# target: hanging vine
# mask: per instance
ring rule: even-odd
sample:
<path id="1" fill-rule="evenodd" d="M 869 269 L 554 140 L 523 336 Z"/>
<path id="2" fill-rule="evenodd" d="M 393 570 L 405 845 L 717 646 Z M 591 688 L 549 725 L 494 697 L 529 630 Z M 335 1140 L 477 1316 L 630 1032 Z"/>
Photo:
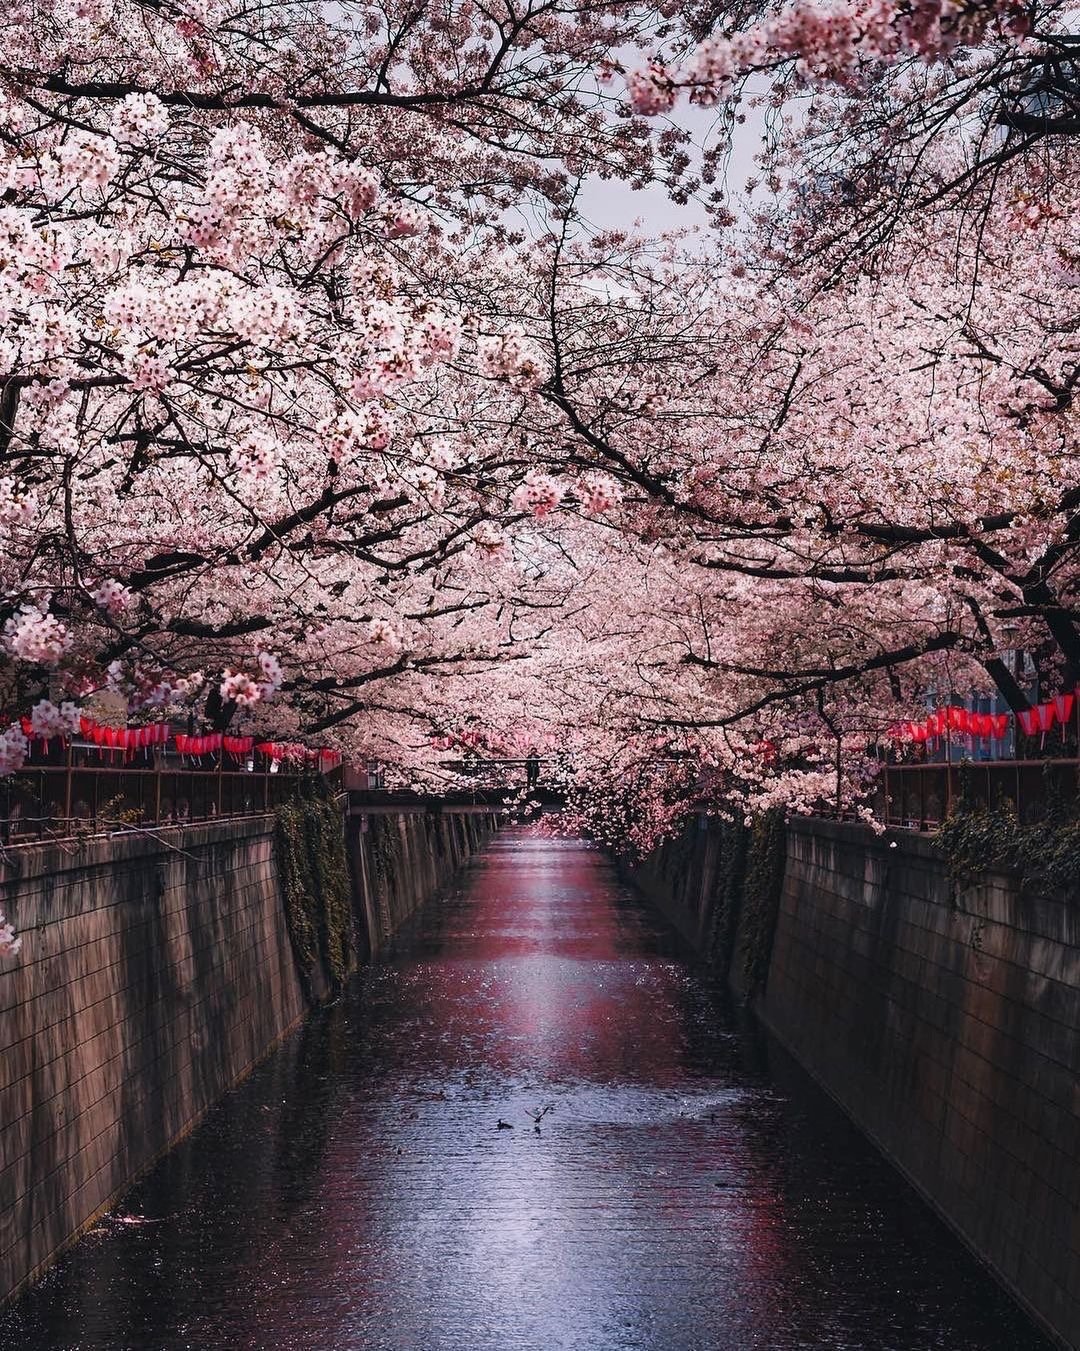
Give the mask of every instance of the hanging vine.
<path id="1" fill-rule="evenodd" d="M 720 857 L 714 893 L 713 916 L 708 955 L 712 965 L 724 973 L 730 969 L 743 897 L 750 832 L 742 822 L 725 822 L 720 825 Z"/>
<path id="2" fill-rule="evenodd" d="M 763 989 L 768 972 L 780 903 L 786 862 L 786 829 L 783 814 L 775 809 L 755 819 L 751 829 L 743 891 L 743 972 L 746 997 L 751 998 Z"/>
<path id="3" fill-rule="evenodd" d="M 311 976 L 317 965 L 321 965 L 333 994 L 340 992 L 353 965 L 351 886 L 345 849 L 342 814 L 337 803 L 320 781 L 311 785 L 302 797 L 276 809 L 275 848 L 281 880 L 286 920 L 302 987 L 309 1003 L 317 1002 Z"/>

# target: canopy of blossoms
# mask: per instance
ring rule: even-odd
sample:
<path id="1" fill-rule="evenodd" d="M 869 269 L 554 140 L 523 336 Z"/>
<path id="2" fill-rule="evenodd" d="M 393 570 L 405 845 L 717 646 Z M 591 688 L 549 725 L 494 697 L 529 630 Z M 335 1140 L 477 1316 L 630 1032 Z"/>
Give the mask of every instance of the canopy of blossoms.
<path id="1" fill-rule="evenodd" d="M 1080 682 L 1075 415 L 1080 276 L 1070 16 L 1067 6 L 803 3 L 781 8 L 599 5 L 240 3 L 236 0 L 16 0 L 0 18 L 0 688 L 0 773 L 20 769 L 32 735 L 64 734 L 96 691 L 118 691 L 135 723 L 192 715 L 209 731 L 324 745 L 386 762 L 401 783 L 450 783 L 463 756 L 545 756 L 591 830 L 649 843 L 696 803 L 741 810 L 864 801 L 878 740 L 942 691 L 982 687 L 1026 708 L 1005 654 L 1027 648 L 1049 695 Z M 590 227 L 578 187 L 614 177 L 703 203 L 716 226 L 698 237 Z M 754 103 L 767 111 L 759 188 L 739 204 L 720 173 L 733 128 Z M 717 109 L 704 147 L 664 117 L 684 96 Z"/>

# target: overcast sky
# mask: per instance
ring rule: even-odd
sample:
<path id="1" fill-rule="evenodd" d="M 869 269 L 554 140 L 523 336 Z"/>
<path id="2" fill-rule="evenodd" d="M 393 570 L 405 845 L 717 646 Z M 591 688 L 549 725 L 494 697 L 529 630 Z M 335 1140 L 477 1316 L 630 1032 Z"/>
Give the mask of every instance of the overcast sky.
<path id="1" fill-rule="evenodd" d="M 639 219 L 648 233 L 707 224 L 707 214 L 700 204 L 693 202 L 684 207 L 674 204 L 663 187 L 656 185 L 636 192 L 624 181 L 595 178 L 585 183 L 579 202 L 583 214 L 596 225 L 606 228 L 627 227 Z M 726 183 L 731 209 L 737 214 L 745 210 L 746 202 L 743 186 L 748 178 L 761 176 L 754 160 L 762 145 L 763 119 L 760 111 L 748 111 L 746 123 L 736 130 Z M 689 131 L 693 144 L 700 149 L 711 141 L 716 110 L 695 107 L 683 97 L 668 118 L 655 120 L 659 129 L 666 123 Z"/>

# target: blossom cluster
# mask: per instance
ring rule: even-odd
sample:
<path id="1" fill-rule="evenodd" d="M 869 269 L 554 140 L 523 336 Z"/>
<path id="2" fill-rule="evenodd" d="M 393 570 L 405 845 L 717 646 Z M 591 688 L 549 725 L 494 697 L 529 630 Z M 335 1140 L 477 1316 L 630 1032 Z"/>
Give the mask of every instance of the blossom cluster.
<path id="1" fill-rule="evenodd" d="M 514 492 L 511 503 L 516 510 L 530 513 L 539 518 L 546 516 L 561 504 L 566 490 L 564 484 L 552 476 L 535 470 L 530 470 L 523 481 Z"/>
<path id="2" fill-rule="evenodd" d="M 684 68 L 671 70 L 658 60 L 626 77 L 627 94 L 635 111 L 648 116 L 669 112 L 680 89 L 690 88 L 699 102 L 712 103 L 729 96 L 740 77 L 787 62 L 795 62 L 802 76 L 815 81 L 847 82 L 864 61 L 893 62 L 906 55 L 933 62 L 951 56 L 960 45 L 975 46 L 993 26 L 1016 42 L 1026 34 L 1027 16 L 1018 0 L 970 0 L 959 4 L 944 0 L 795 0 L 775 15 L 727 36 L 703 39 Z"/>
<path id="3" fill-rule="evenodd" d="M 42 699 L 33 706 L 30 716 L 31 727 L 35 736 L 47 739 L 57 736 L 69 736 L 77 734 L 80 729 L 80 713 L 78 708 L 72 701 L 63 701 L 59 706 L 47 699 Z"/>
<path id="4" fill-rule="evenodd" d="M 0 912 L 0 957 L 12 957 L 19 954 L 22 944 L 22 940 L 16 933 L 12 925 L 6 918 L 2 910 Z"/>
<path id="5" fill-rule="evenodd" d="M 478 363 L 481 374 L 488 378 L 505 380 L 514 389 L 526 392 L 536 391 L 548 377 L 547 363 L 538 345 L 518 329 L 511 329 L 504 334 L 481 337 L 478 343 Z"/>
<path id="6" fill-rule="evenodd" d="M 19 724 L 11 724 L 0 736 L 0 776 L 12 774 L 22 768 L 29 753 L 29 744 Z"/>
<path id="7" fill-rule="evenodd" d="M 5 624 L 3 637 L 4 647 L 20 661 L 51 667 L 57 666 L 72 644 L 72 635 L 66 626 L 48 611 L 47 602 L 43 602 L 44 609 L 34 604 L 23 604 Z"/>
<path id="8" fill-rule="evenodd" d="M 243 671 L 227 668 L 223 673 L 219 689 L 220 697 L 224 703 L 234 703 L 241 708 L 251 709 L 273 697 L 284 681 L 284 672 L 277 656 L 267 651 L 260 651 L 257 655 L 259 678 L 253 678 Z"/>
<path id="9" fill-rule="evenodd" d="M 114 579 L 110 578 L 102 581 L 92 594 L 94 603 L 114 618 L 124 613 L 130 605 L 133 599 L 133 594 L 130 589 Z"/>
<path id="10" fill-rule="evenodd" d="M 620 505 L 623 497 L 622 489 L 619 483 L 609 475 L 601 473 L 595 473 L 584 477 L 579 490 L 580 500 L 585 511 L 592 515 L 601 515 L 613 510 Z"/>
<path id="11" fill-rule="evenodd" d="M 401 641 L 399 633 L 391 622 L 383 618 L 376 618 L 371 620 L 368 629 L 368 639 L 374 645 L 392 650 L 400 649 Z"/>

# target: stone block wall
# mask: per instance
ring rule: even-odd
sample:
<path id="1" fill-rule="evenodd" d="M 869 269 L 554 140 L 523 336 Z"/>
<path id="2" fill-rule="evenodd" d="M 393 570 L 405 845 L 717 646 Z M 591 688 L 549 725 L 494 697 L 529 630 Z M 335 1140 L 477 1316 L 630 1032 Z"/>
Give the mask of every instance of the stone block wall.
<path id="1" fill-rule="evenodd" d="M 667 839 L 648 857 L 623 868 L 625 874 L 650 900 L 696 952 L 707 958 L 711 957 L 711 938 L 716 900 L 715 891 L 720 852 L 719 823 L 703 817 L 693 819 L 680 833 Z"/>
<path id="2" fill-rule="evenodd" d="M 304 1015 L 305 1008 L 281 906 L 269 822 L 256 820 L 11 850 L 0 869 L 0 905 L 24 938 L 22 955 L 0 967 L 0 1299 L 34 1275 L 103 1208 L 109 1204 Z"/>
<path id="3" fill-rule="evenodd" d="M 0 905 L 25 940 L 21 956 L 0 964 L 0 1301 L 38 1275 L 308 1012 L 289 938 L 274 848 L 274 820 L 265 817 L 9 850 L 0 863 Z M 371 834 L 348 822 L 357 930 L 372 952 L 384 946 L 403 921 L 442 886 L 491 828 L 493 819 L 403 813 L 387 816 Z M 323 974 L 308 973 L 315 995 L 327 987 Z M 381 842 L 376 859 L 369 845 L 377 833 Z"/>
<path id="4" fill-rule="evenodd" d="M 1062 898 L 1027 896 L 1011 878 L 989 874 L 954 896 L 942 858 L 928 839 L 901 832 L 879 837 L 860 827 L 799 820 L 789 827 L 787 868 L 766 991 L 759 1011 L 770 1028 L 1043 1324 L 1068 1346 L 1080 1347 L 1080 905 Z"/>
<path id="5" fill-rule="evenodd" d="M 724 866 L 721 825 L 701 818 L 628 873 L 706 961 L 722 969 L 735 994 L 747 998 L 771 1031 L 1045 1327 L 1066 1347 L 1080 1348 L 1080 900 L 1026 894 L 1011 877 L 987 874 L 973 887 L 954 892 L 944 859 L 928 837 L 902 831 L 876 836 L 866 827 L 799 818 L 789 824 L 783 884 L 763 990 L 746 991 L 746 906 L 717 925 Z"/>

